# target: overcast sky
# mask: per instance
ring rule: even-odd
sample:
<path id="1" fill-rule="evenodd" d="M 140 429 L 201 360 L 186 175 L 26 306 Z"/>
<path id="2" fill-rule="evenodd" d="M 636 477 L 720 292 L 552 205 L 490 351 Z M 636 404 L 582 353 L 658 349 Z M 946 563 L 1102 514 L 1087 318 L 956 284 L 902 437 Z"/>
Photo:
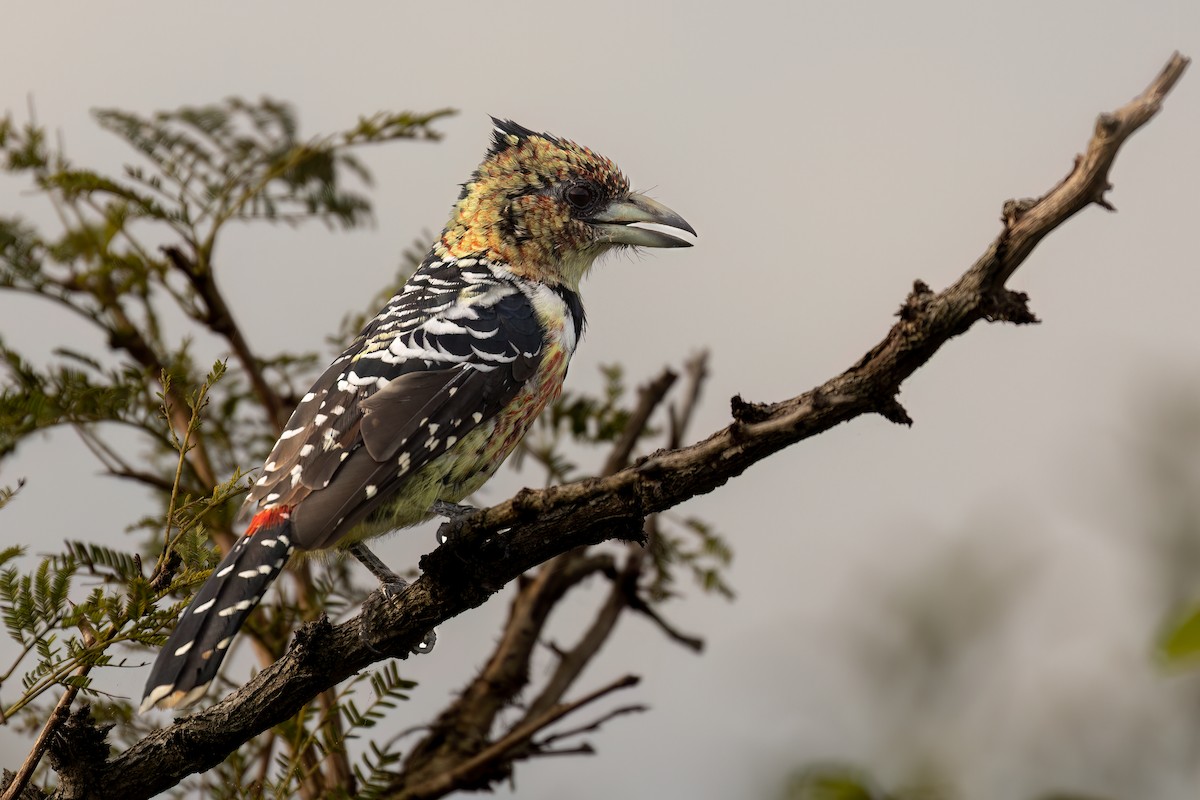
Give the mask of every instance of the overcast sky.
<path id="1" fill-rule="evenodd" d="M 616 160 L 635 184 L 685 216 L 700 234 L 695 248 L 603 262 L 583 287 L 591 325 L 570 372 L 574 387 L 598 386 L 597 364 L 623 361 L 635 382 L 705 346 L 714 370 L 697 436 L 727 422 L 729 395 L 771 401 L 801 392 L 849 366 L 885 333 L 914 278 L 940 289 L 962 272 L 994 238 L 1005 199 L 1039 195 L 1063 177 L 1090 134 L 1095 116 L 1136 95 L 1176 50 L 1200 56 L 1200 3 L 1178 2 L 632 3 L 210 3 L 7 3 L 0 59 L 0 106 L 23 118 L 29 97 L 77 162 L 116 172 L 131 155 L 90 121 L 90 108 L 116 107 L 144 113 L 238 95 L 292 101 L 308 134 L 338 129 L 375 110 L 457 108 L 441 144 L 398 144 L 364 154 L 377 179 L 375 229 L 345 236 L 321 228 L 235 231 L 219 254 L 225 293 L 259 351 L 313 349 L 390 278 L 403 247 L 439 226 L 489 140 L 489 113 L 574 139 Z M 817 759 L 854 759 L 900 781 L 922 760 L 945 761 L 974 799 L 1014 798 L 1057 787 L 1129 797 L 1195 797 L 1197 774 L 1170 745 L 1171 732 L 1193 726 L 1147 659 L 1152 623 L 1125 536 L 1138 527 L 1135 501 L 1124 502 L 1123 450 L 1165 373 L 1200 377 L 1199 274 L 1195 233 L 1200 212 L 1200 75 L 1193 66 L 1157 118 L 1126 145 L 1113 172 L 1115 215 L 1091 207 L 1043 243 L 1012 281 L 1044 322 L 1033 327 L 980 327 L 950 345 L 906 385 L 901 399 L 917 423 L 910 429 L 863 418 L 780 455 L 684 510 L 713 521 L 734 543 L 736 603 L 694 598 L 673 609 L 680 625 L 709 639 L 701 658 L 675 648 L 639 620 L 627 620 L 580 691 L 632 670 L 646 677 L 636 696 L 652 713 L 614 721 L 592 739 L 600 755 L 519 767 L 517 795 L 530 800 L 770 796 L 788 768 Z M 912 725 L 896 724 L 879 656 L 892 635 L 888 587 L 950 584 L 964 578 L 949 553 L 966 553 L 967 575 L 1010 566 L 1023 574 L 1019 612 L 967 685 L 912 709 Z M 0 485 L 25 475 L 29 486 L 0 519 L 0 541 L 54 549 L 64 537 L 109 540 L 148 509 L 138 491 L 102 478 L 79 442 L 62 433 L 28 446 L 0 468 Z M 402 666 L 423 687 L 401 714 L 416 725 L 478 666 L 504 603 L 502 599 L 445 627 L 436 652 Z M 35 353 L 85 332 L 52 318 L 45 306 L 0 295 L 0 334 Z M 1153 770 L 1111 766 L 1150 730 L 1166 737 Z M 15 183 L 0 181 L 0 212 L 50 219 Z M 433 541 L 422 531 L 388 543 L 388 560 L 412 563 Z M 139 694 L 145 673 L 97 674 L 110 691 Z M 2 762 L 12 768 L 28 746 L 8 739 Z M 72 340 L 95 353 L 101 342 Z"/>

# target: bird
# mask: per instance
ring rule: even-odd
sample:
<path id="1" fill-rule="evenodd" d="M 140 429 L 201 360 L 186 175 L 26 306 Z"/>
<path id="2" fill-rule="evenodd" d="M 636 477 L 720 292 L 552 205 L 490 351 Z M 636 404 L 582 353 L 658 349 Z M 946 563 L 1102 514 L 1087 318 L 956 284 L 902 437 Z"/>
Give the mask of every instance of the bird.
<path id="1" fill-rule="evenodd" d="M 387 587 L 400 581 L 364 544 L 366 539 L 427 520 L 476 492 L 496 471 L 546 406 L 560 395 L 568 365 L 586 326 L 579 284 L 599 256 L 614 249 L 687 247 L 691 242 L 641 222 L 697 234 L 678 213 L 632 188 L 613 161 L 569 140 L 494 117 L 491 143 L 482 162 L 462 187 L 447 224 L 415 272 L 300 399 L 246 497 L 241 514 L 249 520 L 244 531 L 186 608 L 158 655 L 147 680 L 141 710 L 189 706 L 204 696 L 242 623 L 296 551 L 343 550 L 360 559 Z"/>

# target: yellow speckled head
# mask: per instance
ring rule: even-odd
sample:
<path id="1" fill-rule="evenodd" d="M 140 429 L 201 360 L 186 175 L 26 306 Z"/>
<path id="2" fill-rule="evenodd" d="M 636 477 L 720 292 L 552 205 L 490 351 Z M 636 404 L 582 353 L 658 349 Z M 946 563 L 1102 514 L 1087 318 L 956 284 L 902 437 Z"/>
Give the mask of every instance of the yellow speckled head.
<path id="1" fill-rule="evenodd" d="M 514 273 L 533 280 L 565 285 L 573 290 L 597 256 L 618 245 L 680 246 L 688 243 L 660 232 L 628 226 L 636 222 L 657 222 L 693 232 L 687 223 L 666 208 L 630 191 L 627 179 L 610 160 L 568 140 L 532 131 L 509 121 L 495 120 L 493 144 L 484 160 L 464 188 L 440 240 L 442 254 L 456 257 L 479 256 L 506 263 Z"/>

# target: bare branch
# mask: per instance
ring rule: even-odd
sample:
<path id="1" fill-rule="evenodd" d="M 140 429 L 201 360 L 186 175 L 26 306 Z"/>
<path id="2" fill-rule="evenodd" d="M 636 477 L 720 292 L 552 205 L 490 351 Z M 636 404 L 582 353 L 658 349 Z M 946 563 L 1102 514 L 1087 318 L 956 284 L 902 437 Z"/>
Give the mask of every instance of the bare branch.
<path id="1" fill-rule="evenodd" d="M 530 662 L 548 621 L 550 612 L 567 591 L 596 571 L 614 572 L 612 556 L 589 556 L 583 547 L 551 559 L 534 576 L 522 581 L 497 644 L 484 669 L 474 677 L 410 752 L 402 770 L 406 781 L 420 783 L 426 774 L 440 774 L 464 759 L 470 758 L 486 744 L 498 711 L 513 703 L 529 681 Z M 613 629 L 621 608 L 621 594 L 603 606 L 599 617 L 571 655 L 564 656 L 547 686 L 514 728 L 541 714 L 560 700 Z M 640 388 L 638 400 L 618 441 L 614 444 L 601 474 L 610 474 L 626 466 L 631 453 L 645 433 L 651 416 L 677 379 L 674 372 L 665 368 L 659 376 Z"/>
<path id="2" fill-rule="evenodd" d="M 541 716 L 519 726 L 472 758 L 420 785 L 383 796 L 392 800 L 432 800 L 464 786 L 468 786 L 478 781 L 478 776 L 487 773 L 492 765 L 503 760 L 513 750 L 526 744 L 540 731 L 567 715 L 606 696 L 612 692 L 637 685 L 639 680 L 636 676 L 628 675 L 575 701 L 554 706 Z"/>
<path id="3" fill-rule="evenodd" d="M 173 481 L 166 480 L 156 474 L 130 468 L 122 468 L 106 467 L 107 474 L 114 477 L 132 480 L 153 489 L 163 492 L 170 492 L 174 484 Z"/>
<path id="4" fill-rule="evenodd" d="M 672 640 L 696 653 L 702 652 L 705 645 L 705 640 L 699 637 L 686 634 L 680 631 L 664 618 L 649 604 L 642 598 L 634 592 L 632 596 L 625 599 L 630 609 L 646 616 L 658 626 Z"/>
<path id="5" fill-rule="evenodd" d="M 610 452 L 600 474 L 605 475 L 613 474 L 627 465 L 631 454 L 638 441 L 645 433 L 649 419 L 677 379 L 677 375 L 669 369 L 664 369 L 659 376 L 639 389 L 639 399 L 621 436 Z"/>
<path id="6" fill-rule="evenodd" d="M 69 717 L 71 705 L 79 690 L 81 683 L 75 682 L 68 685 L 48 718 L 28 755 L 5 790 L 1 800 L 16 800 L 21 796 L 50 745 L 50 740 Z M 77 669 L 72 677 L 77 681 L 85 679 L 92 667 L 85 664 Z"/>
<path id="7" fill-rule="evenodd" d="M 118 304 L 114 303 L 105 308 L 113 319 L 109 331 L 109 347 L 126 352 L 142 368 L 149 379 L 158 382 L 165 369 L 165 363 L 135 324 L 131 321 Z M 164 403 L 167 409 L 169 422 L 178 436 L 183 436 L 190 421 L 187 399 L 175 385 L 164 388 Z M 205 486 L 219 485 L 216 474 L 203 439 L 198 439 L 189 452 L 189 461 L 200 483 Z M 232 542 L 224 542 L 223 547 L 227 550 Z"/>
<path id="8" fill-rule="evenodd" d="M 696 410 L 702 390 L 708 376 L 708 364 L 709 352 L 704 350 L 685 361 L 685 371 L 687 382 L 682 404 L 678 406 L 672 404 L 670 411 L 671 428 L 668 447 L 673 449 L 682 446 L 684 437 Z"/>
<path id="9" fill-rule="evenodd" d="M 534 577 L 522 582 L 496 648 L 484 669 L 461 692 L 458 699 L 445 710 L 404 762 L 405 779 L 419 782 L 422 772 L 440 773 L 484 746 L 498 710 L 513 703 L 529 679 L 530 664 L 536 645 L 543 634 L 551 610 L 564 593 L 596 570 L 595 557 L 586 555 L 586 548 L 579 548 L 549 560 Z M 570 655 L 565 653 L 550 681 L 514 727 L 518 727 L 558 703 L 611 632 L 621 611 L 621 594 L 617 594 L 603 605 L 596 621 Z M 645 433 L 651 416 L 677 379 L 675 372 L 665 368 L 658 377 L 640 388 L 638 400 L 618 441 L 613 446 L 601 474 L 610 474 L 626 466 L 631 453 Z M 613 559 L 605 554 L 602 569 L 613 572 Z"/>
<path id="10" fill-rule="evenodd" d="M 119 454 L 98 436 L 96 432 L 83 425 L 74 424 L 74 430 L 86 447 L 101 464 L 109 475 L 136 481 L 154 489 L 169 493 L 177 486 L 176 482 L 164 478 L 157 474 L 134 468 Z"/>
<path id="11" fill-rule="evenodd" d="M 522 722 L 537 717 L 558 703 L 610 636 L 625 606 L 623 584 L 636 575 L 635 568 L 626 568 L 617 578 L 607 597 L 586 632 L 571 649 L 560 654 L 557 666 L 540 693 L 528 707 Z"/>
<path id="12" fill-rule="evenodd" d="M 563 754 L 564 750 L 547 751 L 546 748 L 559 741 L 599 730 L 605 723 L 617 717 L 633 713 L 641 713 L 648 710 L 647 706 L 640 704 L 635 704 L 618 707 L 587 724 L 579 727 L 558 732 L 533 743 L 537 755 L 550 754 Z M 586 744 L 581 746 L 587 748 Z"/>
<path id="13" fill-rule="evenodd" d="M 163 247 L 163 251 L 173 266 L 186 277 L 204 305 L 205 313 L 199 321 L 228 342 L 247 376 L 256 396 L 264 408 L 274 430 L 281 431 L 289 414 L 283 407 L 280 396 L 264 377 L 260 366 L 217 285 L 210 265 L 189 258 L 177 247 Z"/>
<path id="14" fill-rule="evenodd" d="M 511 610 L 500 639 L 480 674 L 468 684 L 434 722 L 418 744 L 413 747 L 405 760 L 404 773 L 411 780 L 418 783 L 424 780 L 422 776 L 439 774 L 465 758 L 473 757 L 486 742 L 497 716 L 525 687 L 529 680 L 529 665 L 532 655 L 550 614 L 565 594 L 593 573 L 615 569 L 611 554 L 590 554 L 572 553 L 554 559 L 525 583 L 513 599 Z M 390 633 L 391 627 L 382 629 Z"/>

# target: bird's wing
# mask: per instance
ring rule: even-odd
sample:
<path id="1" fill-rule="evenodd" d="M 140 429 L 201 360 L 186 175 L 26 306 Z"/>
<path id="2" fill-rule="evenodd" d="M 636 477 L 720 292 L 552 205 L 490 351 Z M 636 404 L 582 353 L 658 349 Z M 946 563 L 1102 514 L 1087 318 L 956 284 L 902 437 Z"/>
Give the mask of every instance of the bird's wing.
<path id="1" fill-rule="evenodd" d="M 498 277 L 484 265 L 434 262 L 419 269 L 404 288 L 317 381 L 298 406 L 273 449 L 245 504 L 250 513 L 281 507 L 292 508 L 297 547 L 328 547 L 398 489 L 402 482 L 504 407 L 538 369 L 546 342 L 531 302 L 516 283 Z"/>

